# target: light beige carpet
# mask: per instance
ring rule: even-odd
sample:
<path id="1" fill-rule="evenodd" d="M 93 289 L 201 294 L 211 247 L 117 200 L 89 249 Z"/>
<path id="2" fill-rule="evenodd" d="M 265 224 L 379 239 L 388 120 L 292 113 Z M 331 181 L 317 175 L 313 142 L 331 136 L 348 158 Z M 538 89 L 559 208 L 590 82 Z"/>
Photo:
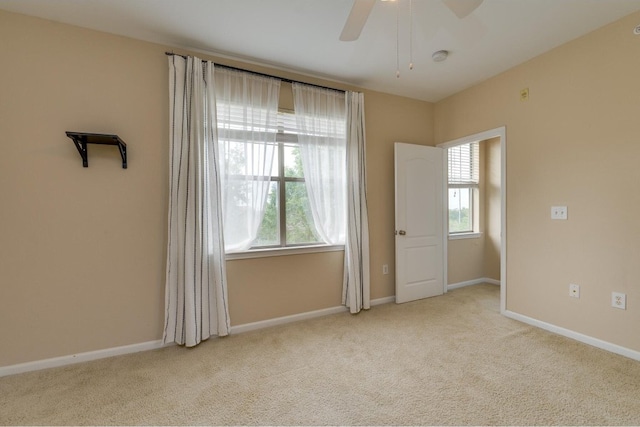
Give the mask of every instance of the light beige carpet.
<path id="1" fill-rule="evenodd" d="M 479 285 L 451 291 L 444 296 L 401 305 L 387 304 L 355 316 L 345 313 L 209 341 L 193 349 L 174 347 L 37 372 L 0 378 L 0 424 L 178 425 L 194 424 L 275 425 L 496 425 L 640 425 L 640 363 L 502 317 L 499 313 L 499 287 L 492 285 Z"/>

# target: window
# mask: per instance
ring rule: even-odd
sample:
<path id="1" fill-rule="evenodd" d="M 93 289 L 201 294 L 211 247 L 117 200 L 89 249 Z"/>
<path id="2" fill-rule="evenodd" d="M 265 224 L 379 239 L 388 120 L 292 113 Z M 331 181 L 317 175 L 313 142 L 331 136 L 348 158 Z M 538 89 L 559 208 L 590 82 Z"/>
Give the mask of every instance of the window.
<path id="1" fill-rule="evenodd" d="M 457 234 L 477 232 L 477 202 L 479 198 L 479 142 L 474 142 L 448 148 L 448 199 L 449 221 L 449 234 Z"/>
<path id="2" fill-rule="evenodd" d="M 346 232 L 346 105 L 344 92 L 322 89 L 300 84 L 292 84 L 296 113 L 278 110 L 279 83 L 267 78 L 241 75 L 234 71 L 221 70 L 220 79 L 224 79 L 220 85 L 216 84 L 216 119 L 219 165 L 221 179 L 220 198 L 223 216 L 225 252 L 232 253 L 252 250 L 324 244 L 343 245 Z"/>
<path id="3" fill-rule="evenodd" d="M 269 249 L 326 244 L 318 233 L 311 209 L 303 165 L 301 149 L 298 140 L 299 131 L 295 114 L 288 111 L 279 111 L 277 115 L 277 128 L 267 129 L 262 135 L 275 133 L 275 138 L 270 137 L 274 142 L 267 143 L 266 148 L 254 146 L 262 143 L 242 142 L 241 138 L 234 138 L 233 120 L 218 121 L 218 132 L 228 141 L 226 150 L 227 195 L 225 200 L 228 205 L 233 205 L 234 218 L 227 218 L 225 225 L 225 234 L 237 235 L 248 235 L 245 225 L 249 219 L 259 215 L 247 214 L 248 219 L 243 217 L 245 210 L 253 211 L 261 202 L 247 202 L 261 192 L 261 186 L 267 184 L 264 203 L 264 213 L 257 229 L 256 237 L 245 247 L 249 250 L 254 249 Z M 270 170 L 255 164 L 272 164 Z M 238 248 L 231 248 L 228 252 L 237 252 Z M 247 170 L 263 172 L 248 173 Z M 339 136 L 345 138 L 344 133 Z M 240 112 L 234 114 L 240 116 Z"/>
<path id="4" fill-rule="evenodd" d="M 278 114 L 278 132 L 276 138 L 276 152 L 271 173 L 269 191 L 264 216 L 256 239 L 251 248 L 281 247 L 318 244 L 323 243 L 317 234 L 314 225 L 306 187 L 300 150 L 297 139 L 296 117 L 293 113 L 281 111 Z"/>

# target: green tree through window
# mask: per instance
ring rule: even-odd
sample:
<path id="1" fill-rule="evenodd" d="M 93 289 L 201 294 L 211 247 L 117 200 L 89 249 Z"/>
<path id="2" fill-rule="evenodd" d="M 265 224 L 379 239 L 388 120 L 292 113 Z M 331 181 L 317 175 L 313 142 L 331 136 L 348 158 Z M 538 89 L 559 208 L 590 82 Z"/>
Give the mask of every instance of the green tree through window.
<path id="1" fill-rule="evenodd" d="M 305 184 L 302 163 L 298 144 L 278 143 L 278 163 L 271 184 L 263 220 L 253 247 L 285 246 L 322 243 L 316 234 Z M 284 193 L 280 194 L 283 187 Z"/>

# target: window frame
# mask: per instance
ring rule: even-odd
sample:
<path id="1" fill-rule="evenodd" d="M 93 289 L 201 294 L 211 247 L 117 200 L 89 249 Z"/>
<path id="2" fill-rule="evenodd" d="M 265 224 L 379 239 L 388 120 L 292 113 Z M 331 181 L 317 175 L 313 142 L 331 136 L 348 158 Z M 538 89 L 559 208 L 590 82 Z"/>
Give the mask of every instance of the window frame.
<path id="1" fill-rule="evenodd" d="M 299 145 L 296 129 L 287 125 L 286 115 L 296 116 L 294 111 L 285 109 L 278 109 L 279 118 L 276 139 L 276 153 L 278 164 L 278 176 L 270 175 L 270 182 L 275 182 L 277 191 L 278 232 L 279 244 L 252 246 L 246 250 L 227 254 L 227 259 L 236 259 L 304 253 L 344 250 L 344 245 L 330 245 L 323 242 L 287 243 L 287 232 L 286 187 L 287 183 L 305 183 L 305 177 L 287 177 L 285 173 L 285 146 L 290 145 Z"/>
<path id="2" fill-rule="evenodd" d="M 287 177 L 285 173 L 285 145 L 299 144 L 290 137 L 285 140 L 276 137 L 278 165 L 278 176 L 271 175 L 270 182 L 275 182 L 277 191 L 278 233 L 279 244 L 271 245 L 255 245 L 250 247 L 247 251 L 267 250 L 302 247 L 325 245 L 323 242 L 287 243 L 287 230 L 286 187 L 287 183 L 304 183 L 306 178 L 296 177 Z"/>
<path id="3" fill-rule="evenodd" d="M 447 147 L 447 164 L 448 168 L 447 173 L 447 232 L 449 240 L 472 238 L 481 237 L 479 212 L 481 196 L 480 191 L 480 185 L 481 175 L 480 171 L 481 163 L 480 141 L 473 141 Z M 449 189 L 469 189 L 469 217 L 471 225 L 471 230 L 451 231 L 450 211 L 449 200 Z M 469 164 L 470 177 L 467 182 L 451 183 L 450 168 L 450 150 L 460 147 L 465 145 L 472 146 L 472 151 L 469 156 Z"/>

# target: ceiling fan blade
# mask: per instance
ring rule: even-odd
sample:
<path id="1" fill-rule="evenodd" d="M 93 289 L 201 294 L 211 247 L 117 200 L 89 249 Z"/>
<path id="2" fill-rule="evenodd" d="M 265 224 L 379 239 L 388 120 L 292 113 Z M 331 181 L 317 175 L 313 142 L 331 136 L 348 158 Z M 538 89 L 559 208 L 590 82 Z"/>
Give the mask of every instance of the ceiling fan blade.
<path id="1" fill-rule="evenodd" d="M 339 39 L 342 41 L 353 41 L 357 40 L 361 32 L 374 5 L 376 0 L 354 0 L 354 3 Z"/>
<path id="2" fill-rule="evenodd" d="M 442 0 L 445 5 L 459 18 L 461 19 L 465 17 L 471 13 L 480 6 L 483 0 Z"/>

